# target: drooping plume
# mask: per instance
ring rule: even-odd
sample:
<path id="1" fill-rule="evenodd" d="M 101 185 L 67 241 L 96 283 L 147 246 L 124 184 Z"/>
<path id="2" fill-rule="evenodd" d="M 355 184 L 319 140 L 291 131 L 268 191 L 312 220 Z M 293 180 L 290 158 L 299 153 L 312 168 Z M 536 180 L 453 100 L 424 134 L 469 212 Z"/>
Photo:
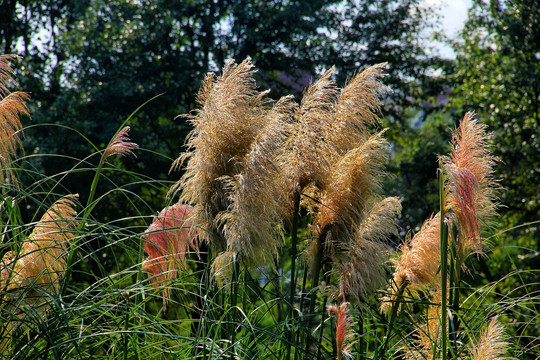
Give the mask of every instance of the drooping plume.
<path id="1" fill-rule="evenodd" d="M 351 244 L 355 235 L 356 230 L 365 214 L 370 202 L 374 200 L 380 188 L 381 177 L 383 173 L 382 168 L 383 161 L 387 157 L 386 142 L 382 137 L 382 133 L 378 133 L 367 140 L 359 147 L 351 150 L 334 165 L 331 177 L 332 181 L 327 188 L 323 189 L 317 215 L 314 224 L 316 237 L 322 239 L 323 251 L 330 257 L 341 244 Z"/>
<path id="2" fill-rule="evenodd" d="M 193 207 L 181 204 L 176 204 L 165 208 L 153 220 L 153 221 L 143 235 L 144 239 L 144 249 L 148 256 L 143 262 L 142 267 L 144 271 L 148 272 L 152 283 L 157 287 L 162 287 L 164 295 L 164 304 L 170 296 L 170 290 L 166 282 L 176 278 L 178 271 L 182 269 L 186 264 L 186 255 L 191 247 L 198 251 L 197 233 L 189 220 L 193 210 Z"/>
<path id="3" fill-rule="evenodd" d="M 125 126 L 114 136 L 105 150 L 102 156 L 102 162 L 106 160 L 109 157 L 115 155 L 135 155 L 133 150 L 138 148 L 137 144 L 130 141 L 129 134 L 130 128 L 129 126 Z"/>
<path id="4" fill-rule="evenodd" d="M 10 164 L 15 154 L 18 147 L 21 147 L 20 135 L 22 128 L 20 120 L 21 115 L 29 115 L 28 109 L 25 103 L 29 98 L 28 94 L 21 92 L 15 92 L 11 93 L 7 87 L 8 83 L 12 80 L 12 75 L 13 71 L 8 62 L 16 58 L 14 55 L 0 55 L 0 182 L 4 184 L 7 180 L 14 182 Z"/>

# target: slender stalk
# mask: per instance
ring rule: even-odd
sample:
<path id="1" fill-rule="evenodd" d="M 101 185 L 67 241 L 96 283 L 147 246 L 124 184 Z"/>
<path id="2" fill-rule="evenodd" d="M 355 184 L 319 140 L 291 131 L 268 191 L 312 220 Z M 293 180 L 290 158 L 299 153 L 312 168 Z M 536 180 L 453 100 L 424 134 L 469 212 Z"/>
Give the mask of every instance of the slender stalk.
<path id="1" fill-rule="evenodd" d="M 364 358 L 365 353 L 365 349 L 364 336 L 363 337 L 364 331 L 364 318 L 362 314 L 360 313 L 357 323 L 357 333 L 360 335 L 358 339 L 357 344 L 358 357 L 360 358 Z"/>
<path id="2" fill-rule="evenodd" d="M 326 233 L 322 233 L 317 240 L 317 246 L 316 250 L 314 267 L 312 275 L 311 288 L 311 292 L 309 310 L 308 316 L 310 317 L 308 323 L 308 328 L 309 334 L 306 343 L 306 352 L 308 352 L 312 342 L 311 330 L 313 326 L 314 318 L 315 306 L 317 298 L 317 293 L 318 289 L 321 266 L 323 252 L 322 250 L 323 244 L 323 240 Z"/>
<path id="3" fill-rule="evenodd" d="M 301 293 L 300 302 L 300 306 L 302 310 L 302 313 L 305 314 L 305 309 L 304 304 L 307 285 L 307 280 L 308 276 L 306 275 L 308 274 L 307 263 L 304 267 L 304 268 Z M 302 335 L 300 331 L 298 331 L 297 334 L 295 343 L 298 344 L 300 343 L 300 339 Z M 295 360 L 300 358 L 299 357 L 300 355 L 299 351 L 295 350 Z"/>
<path id="4" fill-rule="evenodd" d="M 457 335 L 459 331 L 459 317 L 460 303 L 459 305 L 460 297 L 460 284 L 461 262 L 458 257 L 457 251 L 458 241 L 458 233 L 457 228 L 454 224 L 452 227 L 452 244 L 451 248 L 452 254 L 451 261 L 452 259 L 451 265 L 454 271 L 450 273 L 451 275 L 451 289 L 452 291 L 449 296 L 453 315 L 452 322 L 452 330 L 450 333 L 450 339 L 454 350 L 454 354 L 457 354 Z"/>
<path id="5" fill-rule="evenodd" d="M 90 193 L 81 219 L 78 228 L 78 233 L 82 234 L 82 230 L 86 227 L 88 216 L 89 218 L 91 212 L 98 202 L 94 203 L 94 198 L 105 160 L 104 156 L 105 152 L 104 152 L 101 157 L 90 188 Z M 60 290 L 60 295 L 65 294 L 66 289 L 71 274 L 74 261 L 78 253 L 78 247 L 79 237 L 75 237 L 71 246 L 66 265 L 66 270 L 63 277 L 64 279 L 62 286 Z M 111 141 L 106 148 L 107 149 L 118 134 L 137 112 L 144 106 L 158 97 L 164 94 L 164 93 L 155 96 L 145 102 L 132 112 L 128 118 L 121 124 L 116 133 L 111 139 Z"/>
<path id="6" fill-rule="evenodd" d="M 238 260 L 236 256 L 234 256 L 233 263 L 233 277 L 231 287 L 231 302 L 230 306 L 234 308 L 237 304 L 237 300 L 239 283 L 239 279 Z M 231 332 L 230 336 L 231 340 L 231 348 L 234 352 L 236 337 L 236 327 L 234 317 L 234 311 L 231 307 L 230 316 L 230 326 L 229 331 Z"/>
<path id="7" fill-rule="evenodd" d="M 445 187 L 445 178 L 444 173 L 440 170 L 439 183 L 440 216 L 440 238 L 441 258 L 440 262 L 441 270 L 441 338 L 442 360 L 447 360 L 447 284 L 447 275 L 448 271 L 447 269 L 448 231 L 445 222 L 445 209 L 446 201 L 444 185 Z"/>
<path id="8" fill-rule="evenodd" d="M 384 356 L 390 340 L 393 327 L 402 298 L 402 296 L 407 284 L 404 282 L 398 289 L 396 296 L 396 301 L 392 304 L 392 308 L 391 308 L 389 320 L 387 324 L 387 329 L 386 334 L 384 338 L 384 342 L 381 346 L 379 353 Z M 377 351 L 378 346 L 376 346 L 375 349 Z"/>
<path id="9" fill-rule="evenodd" d="M 129 334 L 128 336 L 129 322 L 129 295 L 125 295 L 126 305 L 126 312 L 124 321 L 123 348 L 124 356 L 124 360 L 128 360 L 128 342 Z"/>
<path id="10" fill-rule="evenodd" d="M 325 311 L 327 303 L 328 298 L 325 294 L 322 309 L 323 309 L 321 317 L 321 321 L 319 337 L 317 354 L 317 358 L 321 358 L 322 345 L 323 341 L 324 325 L 326 318 L 327 312 Z M 324 280 L 327 284 L 329 281 L 329 276 L 326 274 L 329 274 L 329 271 L 325 271 Z"/>
<path id="11" fill-rule="evenodd" d="M 294 337 L 293 319 L 294 317 L 294 302 L 296 291 L 296 267 L 297 247 L 298 235 L 297 233 L 298 229 L 299 213 L 300 195 L 298 191 L 294 194 L 294 208 L 293 219 L 291 227 L 291 249 L 290 253 L 291 257 L 291 273 L 289 301 L 289 312 L 288 316 L 290 323 L 287 335 L 288 344 L 287 345 L 287 354 L 286 358 L 290 360 L 291 352 L 291 343 Z"/>

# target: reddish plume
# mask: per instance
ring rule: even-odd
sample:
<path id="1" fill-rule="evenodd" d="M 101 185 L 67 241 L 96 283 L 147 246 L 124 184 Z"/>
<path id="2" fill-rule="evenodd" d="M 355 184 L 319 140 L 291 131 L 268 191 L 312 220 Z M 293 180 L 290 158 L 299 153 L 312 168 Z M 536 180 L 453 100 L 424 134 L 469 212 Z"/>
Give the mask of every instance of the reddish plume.
<path id="1" fill-rule="evenodd" d="M 198 251 L 196 230 L 192 228 L 190 217 L 193 210 L 192 206 L 181 204 L 176 204 L 165 208 L 154 218 L 152 223 L 143 235 L 145 239 L 144 244 L 144 250 L 149 256 L 144 261 L 142 265 L 143 270 L 149 273 L 151 278 L 150 282 L 157 286 L 163 286 L 163 282 L 176 278 L 178 269 L 179 270 L 186 265 L 186 254 L 191 247 Z M 169 298 L 170 290 L 166 285 L 163 289 L 164 295 L 164 302 Z"/>

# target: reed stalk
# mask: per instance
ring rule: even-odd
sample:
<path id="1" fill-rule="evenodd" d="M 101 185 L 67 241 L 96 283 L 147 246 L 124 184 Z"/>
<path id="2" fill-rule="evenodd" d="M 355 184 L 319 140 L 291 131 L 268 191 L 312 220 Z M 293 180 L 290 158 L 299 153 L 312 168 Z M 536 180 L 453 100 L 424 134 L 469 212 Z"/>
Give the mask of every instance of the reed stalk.
<path id="1" fill-rule="evenodd" d="M 448 241 L 448 229 L 445 223 L 446 194 L 445 189 L 445 176 L 444 171 L 440 170 L 439 175 L 440 226 L 440 242 L 441 256 L 440 260 L 441 268 L 440 267 L 441 275 L 441 338 L 442 360 L 447 360 L 447 285 L 448 287 L 447 278 L 447 267 L 448 263 L 447 259 Z M 439 169 L 442 169 L 441 165 Z"/>
<path id="2" fill-rule="evenodd" d="M 298 229 L 300 201 L 300 194 L 297 190 L 294 195 L 294 199 L 293 218 L 290 231 L 291 237 L 291 251 L 290 249 L 291 263 L 290 288 L 289 299 L 289 311 L 288 315 L 289 323 L 287 334 L 287 354 L 286 358 L 290 360 L 291 352 L 291 344 L 294 337 L 294 301 L 296 293 L 296 259 L 297 255 Z"/>

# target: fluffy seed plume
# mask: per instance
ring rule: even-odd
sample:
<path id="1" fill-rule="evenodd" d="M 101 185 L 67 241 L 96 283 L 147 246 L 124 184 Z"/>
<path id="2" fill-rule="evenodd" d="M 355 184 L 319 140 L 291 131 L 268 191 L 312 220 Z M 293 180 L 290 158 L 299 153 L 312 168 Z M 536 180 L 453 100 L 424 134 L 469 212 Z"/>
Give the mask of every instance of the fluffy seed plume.
<path id="1" fill-rule="evenodd" d="M 496 206 L 494 202 L 495 197 L 494 193 L 499 187 L 493 176 L 493 167 L 497 159 L 491 153 L 487 142 L 488 136 L 485 125 L 475 120 L 473 113 L 467 113 L 455 133 L 452 145 L 452 155 L 441 157 L 444 171 L 448 179 L 447 184 L 448 190 L 447 203 L 448 211 L 454 222 L 458 226 L 462 240 L 461 244 L 465 257 L 469 252 L 482 253 L 482 246 L 480 239 L 480 232 L 482 225 L 495 215 Z"/>
<path id="2" fill-rule="evenodd" d="M 349 151 L 335 166 L 332 173 L 332 181 L 322 195 L 318 213 L 315 222 L 316 236 L 323 239 L 325 252 L 330 256 L 341 243 L 346 244 L 350 243 L 355 231 L 359 224 L 364 213 L 367 209 L 369 203 L 380 188 L 380 178 L 383 173 L 381 164 L 387 155 L 385 147 L 386 143 L 381 132 L 371 137 L 359 147 Z"/>
<path id="3" fill-rule="evenodd" d="M 409 285 L 418 288 L 432 285 L 437 286 L 441 283 L 435 279 L 440 263 L 440 214 L 438 213 L 423 224 L 419 232 L 414 235 L 412 239 L 407 240 L 401 247 L 401 256 L 395 261 L 395 268 L 392 285 L 387 296 L 383 297 L 382 301 L 381 310 L 385 313 L 389 308 L 397 299 L 397 294 L 402 291 Z"/>
<path id="4" fill-rule="evenodd" d="M 170 297 L 170 290 L 165 282 L 176 278 L 177 272 L 185 266 L 186 262 L 186 255 L 190 247 L 198 251 L 198 246 L 196 232 L 193 228 L 189 219 L 193 210 L 191 206 L 180 204 L 176 204 L 165 208 L 154 218 L 152 223 L 148 228 L 143 235 L 144 239 L 144 250 L 149 256 L 143 262 L 142 266 L 143 270 L 149 273 L 151 283 L 158 287 L 163 287 L 164 299 L 164 305 Z"/>
<path id="5" fill-rule="evenodd" d="M 335 108 L 335 118 L 331 130 L 328 134 L 329 141 L 334 144 L 338 154 L 343 155 L 353 147 L 365 140 L 369 136 L 370 126 L 377 125 L 379 122 L 378 114 L 380 113 L 381 98 L 391 90 L 378 80 L 385 76 L 383 69 L 388 64 L 382 63 L 370 67 L 353 77 L 340 92 L 337 98 Z"/>
<path id="6" fill-rule="evenodd" d="M 474 344 L 471 353 L 471 360 L 513 360 L 514 358 L 507 355 L 510 345 L 508 338 L 505 333 L 504 327 L 497 318 L 493 318 L 490 322 L 487 327 L 481 335 L 477 343 Z"/>
<path id="7" fill-rule="evenodd" d="M 327 309 L 329 315 L 333 315 L 336 319 L 336 334 L 335 334 L 337 353 L 337 359 L 339 360 L 343 359 L 343 355 L 347 358 L 352 358 L 350 351 L 355 342 L 348 342 L 354 335 L 351 329 L 352 325 L 353 325 L 349 316 L 347 312 L 348 307 L 348 303 L 344 302 L 338 306 L 334 304 L 328 304 Z"/>
<path id="8" fill-rule="evenodd" d="M 21 92 L 10 93 L 7 87 L 7 83 L 11 81 L 13 71 L 8 62 L 16 58 L 14 55 L 0 55 L 0 182 L 5 183 L 8 179 L 12 179 L 12 173 L 10 164 L 13 157 L 16 152 L 17 148 L 21 146 L 19 135 L 22 129 L 22 125 L 20 121 L 20 115 L 29 115 L 28 109 L 25 103 L 29 98 L 28 94 Z"/>
<path id="9" fill-rule="evenodd" d="M 226 242 L 219 232 L 214 221 L 219 212 L 226 210 L 230 206 L 226 186 L 221 179 L 225 176 L 231 177 L 239 173 L 239 163 L 251 150 L 252 145 L 265 123 L 266 109 L 266 92 L 256 92 L 253 76 L 254 71 L 252 61 L 248 58 L 239 65 L 231 60 L 226 63 L 220 76 L 216 78 L 212 73 L 207 75 L 197 97 L 199 107 L 193 115 L 185 115 L 194 127 L 187 141 L 188 151 L 181 155 L 173 164 L 172 170 L 176 168 L 188 159 L 184 175 L 176 185 L 171 188 L 170 195 L 182 190 L 180 201 L 194 206 L 192 223 L 200 230 L 199 235 L 201 239 L 209 242 L 215 252 L 223 251 L 226 247 Z"/>
<path id="10" fill-rule="evenodd" d="M 331 131 L 332 123 L 335 114 L 334 105 L 338 90 L 334 82 L 331 78 L 334 68 L 330 68 L 316 83 L 310 85 L 304 94 L 301 102 L 295 113 L 296 125 L 287 146 L 290 154 L 284 158 L 285 167 L 289 173 L 295 187 L 300 191 L 311 183 L 319 184 L 326 180 L 331 170 L 331 159 L 335 157 L 332 153 L 334 151 L 330 143 L 325 139 Z"/>
<path id="11" fill-rule="evenodd" d="M 102 162 L 106 160 L 110 156 L 119 154 L 120 155 L 135 155 L 133 150 L 138 148 L 138 144 L 131 142 L 128 134 L 130 130 L 130 126 L 125 126 L 114 136 L 105 150 L 102 157 Z"/>
<path id="12" fill-rule="evenodd" d="M 401 211 L 401 203 L 396 197 L 386 198 L 372 206 L 356 232 L 354 241 L 346 246 L 341 260 L 337 262 L 336 269 L 339 276 L 339 295 L 346 301 L 355 301 L 359 303 L 368 295 L 381 288 L 386 282 L 386 264 L 389 251 L 388 238 L 392 235 L 397 235 L 396 219 Z"/>
<path id="13" fill-rule="evenodd" d="M 227 251 L 237 253 L 243 264 L 252 267 L 269 263 L 277 255 L 277 251 L 280 245 L 276 240 L 280 234 L 282 226 L 282 220 L 288 213 L 286 191 L 288 178 L 283 176 L 277 160 L 283 154 L 285 141 L 289 133 L 290 114 L 295 105 L 290 97 L 285 97 L 276 103 L 266 117 L 266 124 L 254 140 L 249 153 L 239 162 L 240 172 L 232 177 L 224 177 L 230 205 L 226 210 L 217 215 L 216 220 L 223 232 L 227 240 Z"/>
<path id="14" fill-rule="evenodd" d="M 19 253 L 8 251 L 1 260 L 1 286 L 6 292 L 6 301 L 11 301 L 11 304 L 21 304 L 25 307 L 30 306 L 40 313 L 46 310 L 43 306 L 48 298 L 47 294 L 57 294 L 60 287 L 60 282 L 66 270 L 66 262 L 65 255 L 71 241 L 76 235 L 78 222 L 75 218 L 77 214 L 74 208 L 77 195 L 69 195 L 57 201 L 43 216 L 30 235 L 23 243 Z M 15 309 L 14 313 L 21 319 L 25 317 L 26 312 Z"/>
<path id="15" fill-rule="evenodd" d="M 493 167 L 497 159 L 490 152 L 487 140 L 486 126 L 474 119 L 474 114 L 467 113 L 453 136 L 452 149 L 450 156 L 441 156 L 441 162 L 446 179 L 445 188 L 446 200 L 445 211 L 448 216 L 445 221 L 451 221 L 457 228 L 460 235 L 456 247 L 457 251 L 456 258 L 458 264 L 463 264 L 465 258 L 472 252 L 481 253 L 482 247 L 480 240 L 481 225 L 487 222 L 495 213 L 494 193 L 499 187 L 493 176 Z M 383 301 L 394 300 L 398 289 L 409 284 L 417 286 L 426 286 L 431 285 L 438 286 L 439 282 L 435 277 L 440 264 L 440 213 L 426 222 L 410 242 L 402 247 L 402 255 L 396 262 L 396 268 L 394 274 L 394 285 L 390 292 L 390 296 L 383 299 Z M 388 303 L 383 303 L 382 309 L 387 309 Z"/>
<path id="16" fill-rule="evenodd" d="M 381 69 L 387 64 L 380 64 L 371 67 L 356 75 L 343 89 L 339 89 L 331 78 L 334 68 L 327 71 L 317 82 L 310 86 L 305 93 L 295 116 L 297 120 L 297 126 L 289 144 L 291 151 L 291 156 L 288 161 L 287 167 L 298 188 L 301 190 L 311 183 L 323 188 L 332 182 L 332 165 L 353 148 L 357 147 L 369 137 L 369 125 L 377 124 L 380 105 L 380 97 L 389 90 L 377 80 L 384 75 Z"/>

